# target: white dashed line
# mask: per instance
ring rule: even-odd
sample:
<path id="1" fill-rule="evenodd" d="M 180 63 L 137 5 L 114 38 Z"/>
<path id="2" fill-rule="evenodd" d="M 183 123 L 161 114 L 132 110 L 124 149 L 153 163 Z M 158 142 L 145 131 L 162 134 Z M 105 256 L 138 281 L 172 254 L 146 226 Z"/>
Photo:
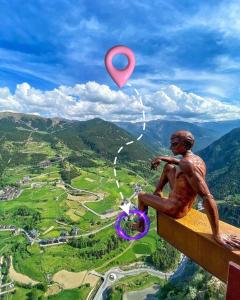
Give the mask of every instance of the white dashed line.
<path id="1" fill-rule="evenodd" d="M 138 98 L 141 105 L 143 109 L 142 114 L 143 121 L 143 125 L 142 130 L 144 131 L 146 127 L 145 116 L 144 106 L 142 100 L 142 98 L 139 94 L 138 90 L 134 88 L 134 90 L 137 96 L 139 96 Z M 140 140 L 143 136 L 143 134 L 140 134 L 135 141 L 132 140 L 126 143 L 125 144 L 125 145 L 129 145 L 134 143 L 135 142 Z M 115 181 L 118 189 L 120 188 L 119 181 L 116 179 Z M 119 154 L 122 150 L 125 147 L 121 146 L 118 150 L 117 153 Z M 114 176 L 117 177 L 117 173 L 115 167 L 113 168 Z M 114 165 L 116 165 L 118 157 L 116 156 L 115 155 L 114 161 Z M 124 197 L 121 191 L 119 191 L 119 193 L 121 197 L 121 199 L 124 199 Z M 127 83 L 127 86 L 131 87 L 131 84 Z"/>
<path id="2" fill-rule="evenodd" d="M 118 151 L 119 154 L 122 150 L 124 148 L 122 147 L 124 146 L 121 146 Z"/>
<path id="3" fill-rule="evenodd" d="M 137 89 L 134 89 L 134 91 L 135 91 L 137 95 L 139 95 L 139 91 L 138 93 Z"/>

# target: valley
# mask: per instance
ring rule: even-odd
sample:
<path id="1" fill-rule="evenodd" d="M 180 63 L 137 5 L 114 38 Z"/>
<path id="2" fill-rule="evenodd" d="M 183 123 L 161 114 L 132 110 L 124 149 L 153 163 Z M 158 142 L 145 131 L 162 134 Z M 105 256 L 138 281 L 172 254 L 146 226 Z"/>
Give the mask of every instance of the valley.
<path id="1" fill-rule="evenodd" d="M 136 187 L 151 192 L 162 168 L 156 172 L 149 170 L 149 161 L 156 153 L 139 141 L 136 147 L 130 146 L 122 151 L 116 166 L 119 189 L 116 184 L 113 165 L 113 161 L 119 146 L 133 138 L 130 134 L 111 123 L 97 119 L 83 122 L 47 119 L 35 116 L 7 114 L 0 118 L 0 172 L 1 176 L 0 193 L 0 255 L 4 268 L 2 287 L 7 286 L 2 291 L 10 300 L 25 299 L 93 299 L 95 294 L 104 287 L 104 278 L 118 267 L 124 276 L 112 285 L 110 291 L 104 290 L 113 299 L 121 294 L 139 289 L 137 283 L 142 274 L 141 267 L 163 272 L 164 279 L 177 268 L 180 258 L 180 253 L 158 237 L 155 233 L 156 229 L 155 212 L 150 209 L 151 227 L 147 237 L 131 242 L 120 239 L 116 234 L 114 224 L 122 201 L 119 191 L 134 204 L 137 205 Z M 160 285 L 164 292 L 167 288 L 167 282 L 156 277 L 153 273 L 148 275 L 144 287 Z M 125 272 L 131 265 L 134 272 L 130 278 Z M 129 282 L 130 289 L 125 287 L 123 277 Z M 225 203 L 224 199 L 218 198 L 220 205 Z M 181 270 L 181 274 L 185 271 L 185 266 Z"/>

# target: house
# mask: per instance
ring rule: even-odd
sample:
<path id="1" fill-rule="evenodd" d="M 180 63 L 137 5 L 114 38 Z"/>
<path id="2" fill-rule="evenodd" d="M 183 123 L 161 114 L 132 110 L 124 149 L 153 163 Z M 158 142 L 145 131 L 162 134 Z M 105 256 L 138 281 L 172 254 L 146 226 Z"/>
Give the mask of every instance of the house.
<path id="1" fill-rule="evenodd" d="M 60 236 L 63 237 L 64 237 L 68 236 L 68 232 L 64 231 L 62 232 L 61 232 Z"/>
<path id="2" fill-rule="evenodd" d="M 39 182 L 37 183 L 32 183 L 32 188 L 40 188 L 46 184 L 43 182 Z"/>
<path id="3" fill-rule="evenodd" d="M 70 232 L 70 235 L 75 236 L 79 233 L 79 228 L 75 227 L 73 227 Z"/>
<path id="4" fill-rule="evenodd" d="M 64 237 L 60 237 L 59 240 L 59 242 L 66 242 L 68 240 Z"/>
<path id="5" fill-rule="evenodd" d="M 38 237 L 39 234 L 37 230 L 34 229 L 29 232 L 29 236 L 34 239 Z"/>
<path id="6" fill-rule="evenodd" d="M 22 184 L 25 185 L 29 184 L 30 182 L 30 176 L 24 176 L 22 180 Z"/>
<path id="7" fill-rule="evenodd" d="M 50 160 L 46 160 L 41 162 L 37 165 L 42 168 L 46 168 L 50 166 L 51 165 L 51 161 Z"/>
<path id="8" fill-rule="evenodd" d="M 142 190 L 142 188 L 140 184 L 135 184 L 134 188 L 135 192 L 136 193 L 140 193 Z"/>
<path id="9" fill-rule="evenodd" d="M 15 187 L 8 186 L 6 187 L 2 190 L 0 192 L 0 200 L 11 200 L 18 197 L 20 195 L 21 191 L 20 191 Z"/>
<path id="10" fill-rule="evenodd" d="M 61 156 L 56 156 L 54 159 L 54 161 L 58 162 L 63 160 L 63 157 Z"/>

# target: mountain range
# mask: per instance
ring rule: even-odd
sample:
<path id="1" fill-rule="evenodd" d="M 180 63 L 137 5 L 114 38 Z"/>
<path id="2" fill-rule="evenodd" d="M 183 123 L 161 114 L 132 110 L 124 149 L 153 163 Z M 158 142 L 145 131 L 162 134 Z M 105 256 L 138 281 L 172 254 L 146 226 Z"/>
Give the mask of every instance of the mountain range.
<path id="1" fill-rule="evenodd" d="M 158 120 L 147 122 L 145 131 L 143 132 L 142 123 L 119 123 L 115 124 L 98 118 L 86 121 L 73 121 L 54 118 L 51 119 L 33 115 L 10 113 L 0 113 L 0 176 L 6 167 L 14 167 L 21 164 L 34 165 L 45 159 L 49 159 L 49 155 L 37 151 L 28 151 L 28 143 L 36 143 L 35 147 L 40 148 L 42 144 L 47 144 L 53 153 L 64 156 L 70 163 L 74 163 L 80 167 L 89 166 L 94 166 L 97 159 L 103 160 L 112 165 L 115 156 L 118 156 L 120 163 L 127 164 L 134 162 L 140 167 L 140 162 L 147 162 L 156 155 L 156 152 L 162 154 L 166 153 L 166 147 L 168 147 L 170 135 L 175 131 L 183 129 L 191 131 L 195 135 L 196 141 L 195 151 L 201 149 L 197 153 L 205 160 L 208 170 L 207 179 L 211 190 L 217 199 L 223 199 L 229 195 L 240 194 L 239 176 L 240 158 L 240 128 L 231 129 L 239 125 L 239 121 L 216 122 L 200 124 L 193 124 L 185 122 L 167 121 Z M 136 141 L 136 137 L 143 133 L 142 141 Z M 233 130 L 224 135 L 226 128 Z M 121 146 L 123 146 L 122 150 L 120 154 L 118 152 Z M 134 143 L 126 145 L 129 141 L 134 141 Z"/>
<path id="2" fill-rule="evenodd" d="M 198 151 L 206 147 L 222 135 L 220 130 L 215 130 L 214 128 L 210 128 L 196 124 L 180 121 L 155 120 L 147 122 L 144 132 L 143 141 L 147 144 L 152 146 L 153 150 L 157 151 L 161 151 L 162 148 L 169 148 L 171 134 L 178 130 L 187 130 L 191 132 L 195 136 L 195 140 L 194 151 Z M 142 132 L 142 123 L 118 122 L 116 124 L 130 133 L 135 136 L 139 136 Z"/>
<path id="3" fill-rule="evenodd" d="M 100 119 L 94 119 L 87 121 L 75 121 L 56 119 L 58 118 L 50 119 L 32 115 L 9 113 L 0 113 L 0 171 L 4 169 L 6 165 L 13 167 L 20 164 L 35 164 L 42 160 L 49 158 L 41 153 L 28 152 L 25 148 L 27 143 L 31 142 L 42 143 L 47 143 L 57 154 L 60 150 L 67 152 L 70 159 L 76 162 L 81 160 L 83 164 L 87 162 L 94 164 L 95 159 L 103 159 L 111 163 L 117 154 L 121 162 L 127 163 L 131 161 L 143 160 L 144 161 L 152 157 L 153 155 L 152 151 L 140 141 L 126 146 L 126 143 L 135 139 L 130 134 L 121 128 L 114 124 Z M 121 155 L 116 152 L 123 145 L 123 149 Z"/>
<path id="4" fill-rule="evenodd" d="M 203 128 L 209 129 L 214 131 L 215 132 L 216 132 L 222 136 L 227 133 L 236 128 L 240 128 L 240 119 L 236 120 L 229 120 L 221 121 L 209 122 L 205 122 L 199 123 L 201 122 L 195 123 L 195 124 Z"/>

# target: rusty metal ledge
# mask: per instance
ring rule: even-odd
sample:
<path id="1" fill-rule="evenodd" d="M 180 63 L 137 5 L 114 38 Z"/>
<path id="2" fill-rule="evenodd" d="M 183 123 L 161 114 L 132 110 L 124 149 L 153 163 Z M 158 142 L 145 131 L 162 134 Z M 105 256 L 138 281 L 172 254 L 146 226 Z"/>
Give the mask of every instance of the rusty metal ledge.
<path id="1" fill-rule="evenodd" d="M 228 273 L 228 266 L 230 261 L 234 262 L 240 266 L 240 251 L 232 251 L 216 243 L 212 237 L 211 228 L 206 215 L 196 210 L 192 209 L 185 218 L 178 219 L 174 219 L 157 211 L 157 230 L 158 234 L 172 245 L 194 261 L 206 270 L 221 280 L 227 283 Z M 225 233 L 238 234 L 240 235 L 240 229 L 220 221 L 220 231 Z"/>

